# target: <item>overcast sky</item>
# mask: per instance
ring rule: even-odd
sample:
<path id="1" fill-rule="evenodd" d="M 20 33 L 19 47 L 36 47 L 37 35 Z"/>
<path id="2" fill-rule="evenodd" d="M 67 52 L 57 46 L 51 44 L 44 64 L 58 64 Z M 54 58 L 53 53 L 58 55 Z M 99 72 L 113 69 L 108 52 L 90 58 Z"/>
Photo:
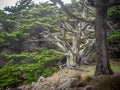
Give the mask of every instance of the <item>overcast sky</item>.
<path id="1" fill-rule="evenodd" d="M 6 6 L 14 6 L 15 4 L 18 0 L 0 0 L 0 9 L 2 9 Z M 32 0 L 35 1 L 37 3 L 43 1 L 41 2 L 46 1 L 50 1 L 48 0 Z M 63 3 L 68 3 L 72 0 L 61 0 L 65 2 Z"/>

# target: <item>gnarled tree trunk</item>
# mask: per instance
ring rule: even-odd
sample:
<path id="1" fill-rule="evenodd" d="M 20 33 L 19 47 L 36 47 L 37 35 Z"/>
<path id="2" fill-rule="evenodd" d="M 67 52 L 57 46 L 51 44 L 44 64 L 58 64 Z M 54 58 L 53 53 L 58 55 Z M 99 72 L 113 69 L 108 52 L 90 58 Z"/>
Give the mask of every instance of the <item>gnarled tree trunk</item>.
<path id="1" fill-rule="evenodd" d="M 66 20 L 62 21 L 61 26 L 59 26 L 57 32 L 50 32 L 52 31 L 48 28 L 46 32 L 45 30 L 44 36 L 46 39 L 46 40 L 50 41 L 61 49 L 61 51 L 59 51 L 51 50 L 59 54 L 66 56 L 67 60 L 67 67 L 71 68 L 75 68 L 79 69 L 81 62 L 87 64 L 88 64 L 88 61 L 94 50 L 94 43 L 91 47 L 91 45 L 94 41 L 94 37 L 90 37 L 94 34 L 94 29 L 93 22 L 85 19 L 88 19 L 87 14 L 86 12 L 87 8 L 86 4 L 87 0 L 80 1 L 82 2 L 81 11 L 81 16 L 80 18 L 73 14 L 66 8 L 61 0 L 50 0 L 54 3 L 59 3 L 59 4 L 63 10 L 64 10 L 66 14 L 72 17 L 73 17 L 77 18 L 72 20 L 67 19 L 69 20 L 65 19 Z M 81 20 L 79 22 L 75 19 L 77 19 Z M 73 24 L 74 23 L 76 24 Z"/>
<path id="2" fill-rule="evenodd" d="M 67 56 L 67 66 L 70 68 L 74 68 L 79 69 L 81 64 L 89 64 L 89 61 L 92 55 L 95 51 L 95 43 L 93 43 L 93 44 L 87 47 L 82 51 L 79 53 L 74 54 L 70 53 L 69 52 L 69 56 Z"/>

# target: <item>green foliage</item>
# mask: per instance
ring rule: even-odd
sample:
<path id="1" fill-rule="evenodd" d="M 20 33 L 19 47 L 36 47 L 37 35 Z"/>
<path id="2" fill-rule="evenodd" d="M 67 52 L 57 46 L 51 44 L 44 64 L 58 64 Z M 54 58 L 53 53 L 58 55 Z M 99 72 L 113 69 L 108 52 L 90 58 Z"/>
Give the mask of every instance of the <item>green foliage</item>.
<path id="1" fill-rule="evenodd" d="M 17 49 L 20 48 L 16 46 L 18 46 L 23 44 L 26 38 L 27 39 L 33 37 L 37 38 L 35 39 L 39 39 L 41 38 L 43 34 L 40 34 L 47 28 L 48 28 L 52 30 L 57 30 L 57 28 L 56 27 L 60 24 L 57 22 L 64 20 L 65 15 L 60 10 L 58 7 L 54 6 L 49 3 L 42 3 L 38 4 L 38 5 L 33 3 L 32 0 L 21 0 L 17 2 L 15 6 L 9 7 L 4 8 L 3 12 L 1 9 L 0 14 L 0 21 L 2 29 L 1 31 L 0 38 L 0 45 L 4 47 L 2 48 L 6 48 L 3 46 L 7 46 L 9 50 L 10 47 L 12 51 L 13 49 L 14 51 L 12 52 L 16 52 L 15 50 L 17 47 Z M 22 51 L 18 51 L 17 54 L 18 52 L 20 53 Z M 23 50 L 22 48 L 18 50 Z M 15 46 L 15 44 L 16 44 L 18 45 Z M 14 46 L 13 44 L 14 43 Z"/>
<path id="2" fill-rule="evenodd" d="M 22 83 L 27 84 L 28 84 L 34 81 L 38 81 L 36 80 L 41 76 L 47 77 L 51 75 L 52 75 L 52 73 L 58 70 L 58 68 L 54 66 L 55 67 L 51 66 L 45 64 L 48 63 L 53 60 L 59 60 L 63 57 L 60 55 L 59 55 L 51 53 L 47 50 L 43 48 L 39 49 L 40 51 L 40 53 L 26 53 L 24 52 L 20 54 L 4 54 L 6 53 L 0 54 L 1 56 L 10 60 L 5 66 L 0 69 L 0 87 L 6 86 L 14 84 L 18 84 L 22 82 Z"/>
<path id="3" fill-rule="evenodd" d="M 6 48 L 5 46 L 10 47 L 6 49 L 8 50 L 12 47 L 15 49 L 14 43 L 17 44 L 18 48 L 27 36 L 33 36 L 33 34 L 34 30 L 39 31 L 44 31 L 43 26 L 51 28 L 52 30 L 56 30 L 55 26 L 59 25 L 58 21 L 60 21 L 64 20 L 64 16 L 63 12 L 60 11 L 58 7 L 50 5 L 51 4 L 45 3 L 41 3 L 38 5 L 33 4 L 32 1 L 33 0 L 21 0 L 17 2 L 15 6 L 3 8 L 5 9 L 2 11 L 0 11 L 0 22 L 2 27 L 0 35 L 0 44 Z M 16 53 L 10 49 L 10 51 L 9 53 L 3 52 L 0 54 L 0 60 L 5 59 L 10 61 L 5 65 L 5 66 L 0 69 L 0 87 L 7 86 L 12 84 L 21 83 L 30 83 L 37 80 L 41 75 L 45 77 L 52 75 L 52 73 L 58 70 L 58 68 L 54 66 L 51 65 L 51 66 L 45 64 L 50 62 L 53 60 L 58 60 L 62 58 L 62 56 L 55 54 L 51 53 L 47 50 L 43 48 L 41 50 L 41 47 L 38 51 L 38 48 L 36 51 L 38 52 L 34 52 L 28 53 L 30 52 L 24 52 L 20 51 Z M 39 35 L 40 32 L 36 34 Z"/>
<path id="4" fill-rule="evenodd" d="M 120 40 L 120 30 L 118 30 L 108 38 L 111 40 Z"/>
<path id="5" fill-rule="evenodd" d="M 120 17 L 120 5 L 118 6 L 116 6 L 109 8 L 108 13 L 109 17 L 114 23 L 119 22 L 120 18 L 119 15 Z"/>
<path id="6" fill-rule="evenodd" d="M 6 47 L 4 46 L 8 46 L 12 47 L 13 46 L 14 47 L 12 44 L 15 43 L 19 44 L 22 39 L 29 36 L 29 34 L 28 33 L 24 33 L 21 31 L 15 31 L 11 33 L 6 32 L 2 31 L 1 30 L 0 37 L 0 45 Z M 11 46 L 10 46 L 10 45 L 11 45 Z"/>
<path id="7" fill-rule="evenodd" d="M 46 77 L 51 76 L 53 72 L 57 71 L 59 69 L 56 67 L 47 67 L 49 68 L 45 68 L 43 72 L 43 76 Z"/>
<path id="8" fill-rule="evenodd" d="M 113 16 L 112 15 L 120 13 L 120 6 L 116 6 L 118 7 L 113 7 L 109 9 L 108 14 L 109 16 Z"/>
<path id="9" fill-rule="evenodd" d="M 0 43 L 5 44 L 7 44 L 5 38 L 4 40 L 5 36 L 4 32 L 1 32 L 0 35 Z"/>

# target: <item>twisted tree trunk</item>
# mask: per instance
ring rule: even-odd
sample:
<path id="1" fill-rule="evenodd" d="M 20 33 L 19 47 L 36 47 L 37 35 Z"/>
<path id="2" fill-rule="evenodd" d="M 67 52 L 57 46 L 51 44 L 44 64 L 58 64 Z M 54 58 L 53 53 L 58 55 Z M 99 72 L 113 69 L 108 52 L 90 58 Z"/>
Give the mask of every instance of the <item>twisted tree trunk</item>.
<path id="1" fill-rule="evenodd" d="M 81 64 L 89 64 L 89 61 L 92 55 L 95 51 L 95 43 L 93 43 L 93 44 L 87 47 L 82 51 L 79 53 L 74 54 L 70 53 L 69 54 L 67 57 L 67 65 L 70 69 L 71 68 L 79 69 Z"/>

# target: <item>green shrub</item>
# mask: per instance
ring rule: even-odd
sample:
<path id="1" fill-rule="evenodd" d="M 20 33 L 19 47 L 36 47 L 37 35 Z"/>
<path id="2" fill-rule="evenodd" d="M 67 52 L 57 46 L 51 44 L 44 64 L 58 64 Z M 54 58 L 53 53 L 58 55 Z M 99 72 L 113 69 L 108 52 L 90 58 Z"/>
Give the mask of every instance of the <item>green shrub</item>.
<path id="1" fill-rule="evenodd" d="M 51 76 L 53 72 L 57 71 L 57 67 L 47 67 L 49 68 L 45 68 L 43 71 L 43 76 L 46 77 Z"/>
<path id="2" fill-rule="evenodd" d="M 108 38 L 111 40 L 120 40 L 120 30 L 118 30 Z"/>
<path id="3" fill-rule="evenodd" d="M 20 54 L 15 54 L 17 53 L 12 54 L 8 54 L 4 53 L 0 54 L 0 56 L 1 56 L 9 60 L 10 60 L 5 66 L 0 69 L 0 88 L 6 86 L 8 86 L 14 84 L 14 85 L 17 84 L 21 83 L 28 84 L 32 83 L 33 81 L 37 81 L 37 79 L 41 76 L 47 77 L 51 75 L 53 75 L 51 74 L 58 70 L 58 68 L 54 66 L 54 68 L 51 64 L 51 66 L 45 64 L 51 62 L 53 60 L 58 60 L 62 59 L 62 56 L 60 55 L 55 54 L 51 53 L 47 50 L 45 49 L 41 49 L 39 53 L 38 52 L 34 53 L 27 53 L 23 52 Z"/>

